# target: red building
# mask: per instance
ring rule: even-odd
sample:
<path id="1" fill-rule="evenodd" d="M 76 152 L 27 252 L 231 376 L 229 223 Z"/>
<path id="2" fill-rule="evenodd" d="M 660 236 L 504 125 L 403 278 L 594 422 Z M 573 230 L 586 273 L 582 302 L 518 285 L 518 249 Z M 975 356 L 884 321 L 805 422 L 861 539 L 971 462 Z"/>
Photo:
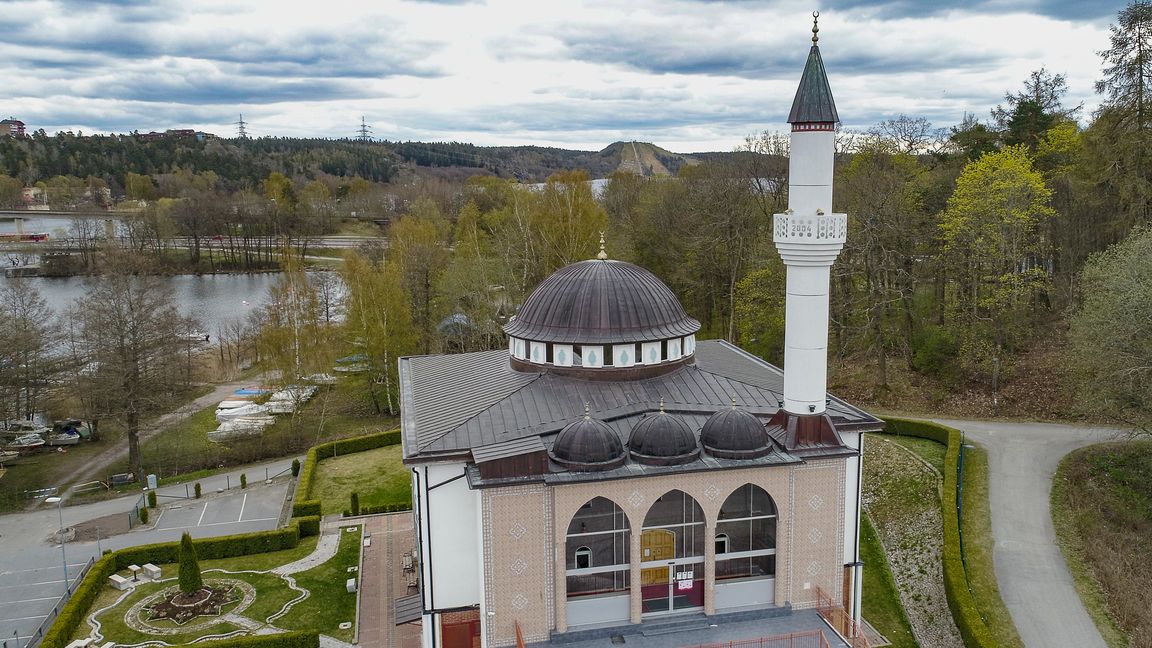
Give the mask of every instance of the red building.
<path id="1" fill-rule="evenodd" d="M 0 121 L 0 136 L 8 136 L 21 137 L 25 136 L 25 123 L 12 117 Z"/>

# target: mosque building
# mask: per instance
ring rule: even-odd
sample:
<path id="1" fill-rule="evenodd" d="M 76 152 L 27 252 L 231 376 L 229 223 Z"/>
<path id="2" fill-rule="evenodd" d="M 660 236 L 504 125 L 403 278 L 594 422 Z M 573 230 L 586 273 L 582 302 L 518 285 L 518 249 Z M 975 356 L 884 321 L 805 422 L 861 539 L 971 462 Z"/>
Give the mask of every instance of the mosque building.
<path id="1" fill-rule="evenodd" d="M 508 350 L 408 357 L 400 360 L 404 462 L 411 467 L 420 582 L 419 607 L 425 648 L 559 644 L 579 639 L 632 634 L 675 624 L 780 617 L 815 608 L 822 595 L 859 620 L 861 571 L 859 540 L 862 433 L 882 429 L 882 421 L 826 393 L 829 271 L 846 238 L 846 215 L 832 213 L 834 129 L 838 118 L 815 35 L 788 121 L 792 126 L 788 210 L 774 216 L 772 235 L 788 270 L 784 371 L 723 340 L 696 340 L 701 324 L 689 317 L 671 290 L 648 270 L 606 255 L 565 266 L 539 284 L 506 327 Z M 679 646 L 671 633 L 665 646 Z"/>

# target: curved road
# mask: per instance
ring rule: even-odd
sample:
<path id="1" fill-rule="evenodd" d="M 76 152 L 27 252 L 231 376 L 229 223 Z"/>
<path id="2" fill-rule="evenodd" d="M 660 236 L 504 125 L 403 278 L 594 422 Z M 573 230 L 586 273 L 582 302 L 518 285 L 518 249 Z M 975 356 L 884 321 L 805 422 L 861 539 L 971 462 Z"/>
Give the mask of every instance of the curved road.
<path id="1" fill-rule="evenodd" d="M 1124 437 L 1124 431 L 1104 428 L 1086 428 L 1054 424 L 948 420 L 936 419 L 941 423 L 960 429 L 987 449 L 989 461 L 989 489 L 995 570 L 1001 595 L 1027 648 L 1107 648 L 1075 591 L 1070 574 L 1056 541 L 1050 507 L 1051 480 L 1061 459 L 1075 448 Z"/>

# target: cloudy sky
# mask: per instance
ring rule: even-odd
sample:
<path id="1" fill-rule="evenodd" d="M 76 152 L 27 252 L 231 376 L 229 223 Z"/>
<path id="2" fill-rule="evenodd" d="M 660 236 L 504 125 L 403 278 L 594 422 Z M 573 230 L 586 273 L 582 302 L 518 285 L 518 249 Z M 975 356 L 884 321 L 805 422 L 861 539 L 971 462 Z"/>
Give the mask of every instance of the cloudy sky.
<path id="1" fill-rule="evenodd" d="M 678 152 L 730 150 L 756 131 L 782 129 L 810 42 L 811 11 L 820 9 L 820 45 L 843 124 L 861 129 L 903 112 L 948 127 L 970 112 L 984 119 L 1006 91 L 1020 89 L 1029 72 L 1042 66 L 1068 77 L 1068 104 L 1084 102 L 1087 115 L 1099 103 L 1092 86 L 1101 73 L 1098 51 L 1108 46 L 1108 27 L 1126 0 L 740 0 L 457 0 L 427 1 L 405 0 L 0 0 L 0 117 L 14 116 L 36 129 L 108 133 L 190 127 L 233 137 L 241 113 L 252 136 L 355 137 L 362 115 L 378 138 L 393 140 L 453 140 L 485 145 L 531 144 L 597 150 L 616 140 L 650 141 Z"/>

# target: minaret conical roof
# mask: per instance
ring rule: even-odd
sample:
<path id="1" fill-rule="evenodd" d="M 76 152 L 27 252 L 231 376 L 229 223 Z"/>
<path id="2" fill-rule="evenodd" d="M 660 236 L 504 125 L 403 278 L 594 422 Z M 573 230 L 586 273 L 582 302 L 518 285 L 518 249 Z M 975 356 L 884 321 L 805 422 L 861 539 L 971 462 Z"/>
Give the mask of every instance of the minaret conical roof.
<path id="1" fill-rule="evenodd" d="M 818 46 L 813 42 L 787 122 L 791 124 L 804 123 L 835 123 L 839 120 Z"/>

